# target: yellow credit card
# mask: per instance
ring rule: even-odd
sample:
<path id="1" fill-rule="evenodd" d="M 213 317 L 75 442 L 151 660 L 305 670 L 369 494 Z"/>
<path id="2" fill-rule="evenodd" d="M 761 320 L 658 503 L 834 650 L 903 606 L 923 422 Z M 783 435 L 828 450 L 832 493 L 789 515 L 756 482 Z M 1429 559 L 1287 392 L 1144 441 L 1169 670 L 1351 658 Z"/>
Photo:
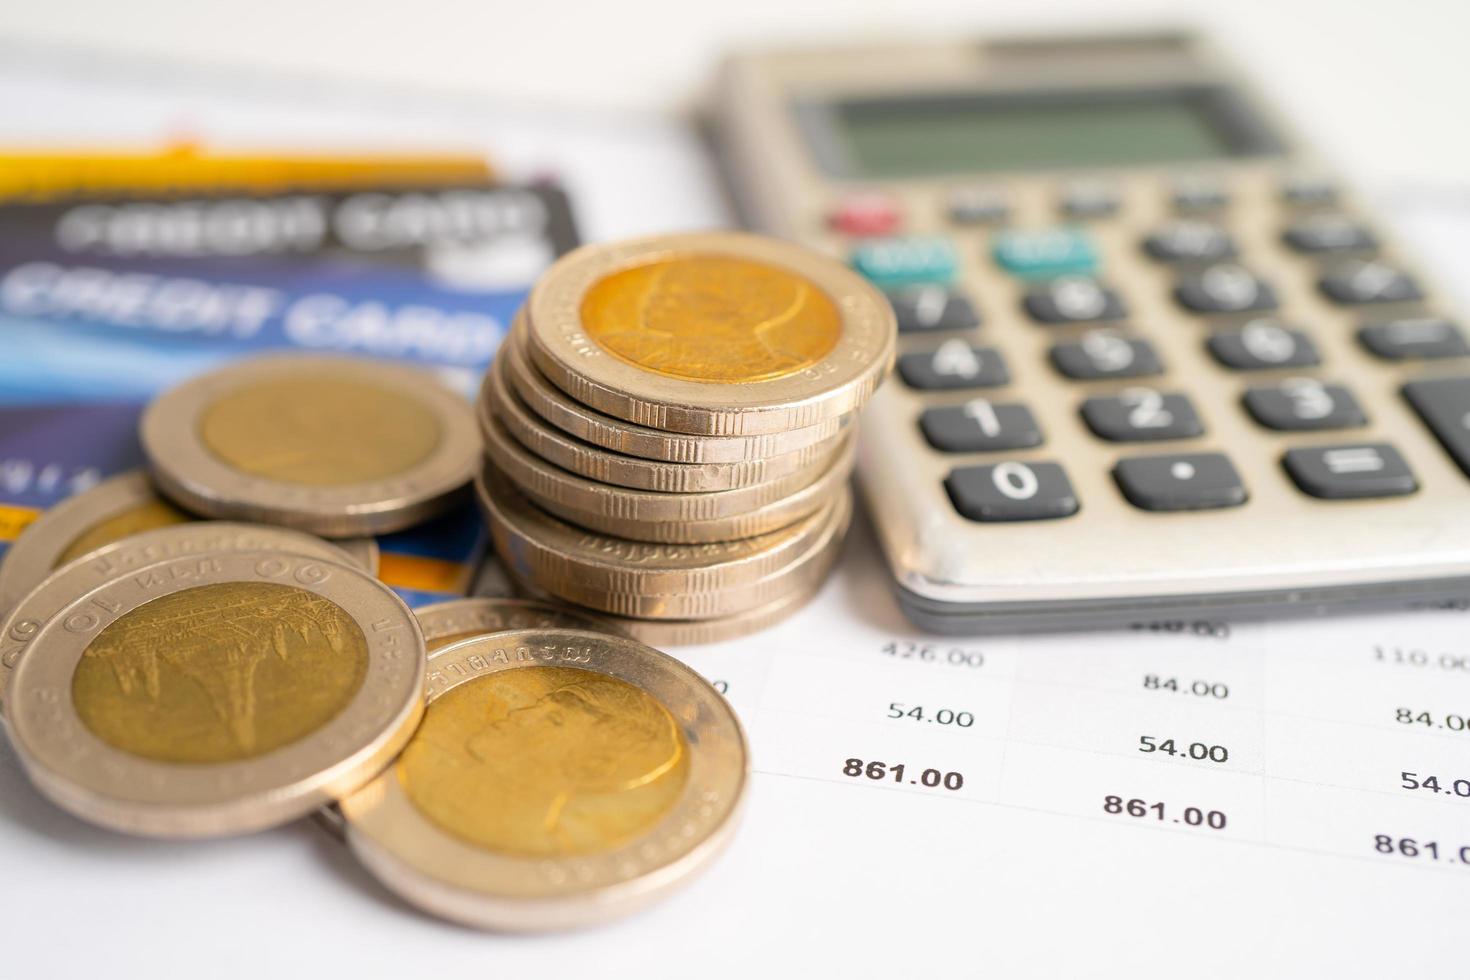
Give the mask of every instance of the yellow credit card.
<path id="1" fill-rule="evenodd" d="M 484 158 L 470 154 L 377 154 L 345 155 L 212 153 L 188 144 L 153 153 L 57 151 L 0 147 L 0 201 L 40 201 L 70 196 L 196 194 L 371 186 L 433 185 L 457 182 L 483 182 L 494 175 Z"/>

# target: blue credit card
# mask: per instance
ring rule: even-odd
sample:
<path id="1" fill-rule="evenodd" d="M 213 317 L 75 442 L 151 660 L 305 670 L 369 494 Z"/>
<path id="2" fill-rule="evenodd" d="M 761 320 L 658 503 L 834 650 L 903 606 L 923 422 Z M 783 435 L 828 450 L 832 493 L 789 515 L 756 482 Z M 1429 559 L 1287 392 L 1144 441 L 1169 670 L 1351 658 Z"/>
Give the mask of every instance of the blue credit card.
<path id="1" fill-rule="evenodd" d="M 143 407 L 155 394 L 191 376 L 253 353 L 304 351 L 404 361 L 433 369 L 448 384 L 470 398 L 536 276 L 577 241 L 566 197 L 555 187 L 539 185 L 182 200 L 106 201 L 0 207 L 0 539 L 5 539 L 37 512 L 107 476 L 142 464 L 135 428 Z M 412 601 L 429 601 L 465 591 L 483 552 L 485 536 L 477 514 L 468 506 L 437 521 L 382 538 L 382 577 Z"/>

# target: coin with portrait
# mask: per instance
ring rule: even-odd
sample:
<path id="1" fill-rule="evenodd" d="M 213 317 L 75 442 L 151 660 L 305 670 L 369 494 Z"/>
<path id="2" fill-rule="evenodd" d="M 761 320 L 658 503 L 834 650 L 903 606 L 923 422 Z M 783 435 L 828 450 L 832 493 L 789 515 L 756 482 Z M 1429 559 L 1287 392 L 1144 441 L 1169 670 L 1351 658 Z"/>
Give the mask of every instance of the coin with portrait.
<path id="1" fill-rule="evenodd" d="M 526 309 L 527 354 L 547 379 L 578 401 L 618 418 L 668 431 L 709 435 L 769 433 L 808 426 L 851 413 L 864 402 L 891 367 L 897 335 L 893 311 L 881 291 L 832 258 L 790 243 L 747 234 L 722 232 L 669 235 L 580 249 L 560 259 L 534 287 Z"/>
<path id="2" fill-rule="evenodd" d="M 214 517 L 275 523 L 333 537 L 386 532 L 409 527 L 452 506 L 472 478 L 480 444 L 469 404 L 424 369 L 352 358 L 282 355 L 237 362 L 173 387 L 150 403 L 141 421 L 141 440 L 156 483 L 167 496 L 191 510 Z"/>
<path id="3" fill-rule="evenodd" d="M 404 899 L 442 917 L 486 929 L 545 930 L 584 925 L 631 913 L 673 890 L 711 862 L 733 833 L 747 778 L 747 749 L 739 724 L 725 700 L 689 667 L 629 638 L 573 630 L 533 629 L 494 634 L 453 644 L 430 655 L 425 721 L 393 767 L 342 803 L 350 845 L 369 870 Z"/>
<path id="4" fill-rule="evenodd" d="M 66 605 L 39 628 L 16 665 L 5 701 L 16 753 L 37 789 L 61 807 L 90 822 L 126 832 L 167 837 L 214 836 L 260 829 L 293 819 L 358 788 L 402 749 L 423 710 L 424 640 L 413 614 L 390 589 L 350 565 L 279 552 L 220 551 L 169 559 L 124 572 Z"/>
<path id="5" fill-rule="evenodd" d="M 100 482 L 45 511 L 23 531 L 0 560 L 0 615 L 8 611 L 25 595 L 61 566 L 113 543 L 150 530 L 196 520 L 195 516 L 183 511 L 158 495 L 147 475 L 140 471 L 129 471 Z M 378 545 L 372 538 L 338 538 L 334 543 L 370 574 L 377 574 L 379 556 Z"/>

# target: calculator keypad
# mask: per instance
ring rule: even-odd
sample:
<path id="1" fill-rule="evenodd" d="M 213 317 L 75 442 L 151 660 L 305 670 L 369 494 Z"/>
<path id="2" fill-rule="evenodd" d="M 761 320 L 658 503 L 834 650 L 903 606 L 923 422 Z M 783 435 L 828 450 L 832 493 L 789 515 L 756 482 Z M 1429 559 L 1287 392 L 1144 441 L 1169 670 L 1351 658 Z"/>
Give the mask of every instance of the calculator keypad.
<path id="1" fill-rule="evenodd" d="M 1086 399 L 1080 411 L 1087 425 L 1098 437 L 1111 442 L 1140 442 L 1191 438 L 1203 434 L 1204 426 L 1190 401 L 1185 395 L 1177 393 L 1163 393 L 1150 388 L 1128 388 L 1116 395 L 1096 396 Z"/>
<path id="2" fill-rule="evenodd" d="M 1243 504 L 1247 497 L 1246 489 L 1236 469 L 1227 457 L 1219 453 L 1188 453 L 1126 458 L 1118 461 L 1113 474 L 1124 496 L 1138 508 L 1153 511 L 1179 511 L 1224 508 Z"/>
<path id="3" fill-rule="evenodd" d="M 1230 264 L 1216 264 L 1199 273 L 1183 277 L 1175 287 L 1175 296 L 1181 305 L 1192 312 L 1212 314 L 1273 310 L 1277 305 L 1276 293 L 1266 282 L 1240 265 Z"/>
<path id="4" fill-rule="evenodd" d="M 1002 522 L 1052 519 L 1070 516 L 1078 511 L 1079 503 L 1070 481 L 1060 465 L 1050 462 L 1023 462 L 1011 460 L 998 463 L 958 468 L 949 473 L 945 486 L 958 512 L 968 519 L 984 522 Z"/>

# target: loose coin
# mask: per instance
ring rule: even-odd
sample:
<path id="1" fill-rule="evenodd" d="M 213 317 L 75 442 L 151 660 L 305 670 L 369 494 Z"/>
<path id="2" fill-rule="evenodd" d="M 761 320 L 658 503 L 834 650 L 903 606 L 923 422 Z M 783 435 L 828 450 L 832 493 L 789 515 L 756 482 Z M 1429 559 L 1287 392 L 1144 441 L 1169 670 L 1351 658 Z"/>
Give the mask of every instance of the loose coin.
<path id="1" fill-rule="evenodd" d="M 407 742 L 423 711 L 424 639 L 414 616 L 389 588 L 350 566 L 284 553 L 217 552 L 165 560 L 121 575 L 66 606 L 38 630 L 12 675 L 5 706 L 17 755 L 37 788 L 59 806 L 88 821 L 122 831 L 155 836 L 198 837 L 251 831 L 289 821 L 359 788 L 385 766 Z"/>
<path id="2" fill-rule="evenodd" d="M 639 520 L 566 506 L 553 499 L 537 499 L 536 504 L 571 524 L 606 535 L 642 542 L 682 544 L 703 544 L 737 540 L 771 532 L 810 516 L 832 500 L 847 484 L 854 460 L 852 448 L 849 443 L 825 472 L 809 485 L 787 496 L 745 513 L 710 520 L 694 521 Z M 484 509 L 489 476 L 493 472 L 516 493 L 522 492 L 488 461 L 476 483 L 477 492 Z"/>
<path id="3" fill-rule="evenodd" d="M 382 533 L 410 526 L 450 507 L 473 476 L 480 450 L 473 415 L 465 401 L 420 369 L 358 359 L 305 356 L 274 356 L 237 363 L 193 379 L 157 397 L 145 411 L 141 425 L 142 443 L 160 490 L 189 509 L 211 516 L 273 523 L 331 536 Z"/>
<path id="4" fill-rule="evenodd" d="M 756 434 L 798 428 L 846 415 L 862 405 L 891 367 L 897 333 L 891 305 L 873 285 L 835 260 L 791 243 L 746 234 L 723 232 L 660 236 L 613 245 L 582 247 L 559 260 L 535 285 L 527 303 L 527 353 L 548 380 L 580 402 L 611 415 L 655 428 L 693 434 Z"/>
<path id="5" fill-rule="evenodd" d="M 712 592 L 750 584 L 792 565 L 851 510 L 844 492 L 814 514 L 784 528 L 745 539 L 694 545 L 649 543 L 596 534 L 568 524 L 534 506 L 493 470 L 486 468 L 482 501 L 497 553 L 513 575 L 537 581 L 569 581 L 599 593 L 612 592 L 633 596 Z"/>
<path id="6" fill-rule="evenodd" d="M 618 632 L 589 611 L 582 612 L 556 602 L 508 598 L 473 597 L 446 601 L 420 607 L 415 610 L 430 653 L 456 642 L 482 635 L 519 629 L 560 628 L 608 632 Z"/>
<path id="7" fill-rule="evenodd" d="M 183 524 L 160 527 L 136 533 L 93 550 L 54 571 L 22 598 L 8 615 L 0 619 L 0 705 L 15 666 L 47 622 L 76 599 L 120 576 L 163 560 L 185 556 L 205 557 L 220 551 L 280 552 L 354 565 L 356 561 L 340 547 L 304 533 L 262 525 L 191 521 Z"/>
<path id="8" fill-rule="evenodd" d="M 622 632 L 642 642 L 659 647 L 708 644 L 736 639 L 761 631 L 784 620 L 805 606 L 821 589 L 823 582 L 819 581 L 806 591 L 794 591 L 764 606 L 730 616 L 701 620 L 659 620 L 622 617 L 600 613 L 595 614 Z M 530 598 L 552 600 L 552 596 L 528 581 L 516 579 L 517 588 Z"/>
<path id="9" fill-rule="evenodd" d="M 638 522 L 680 522 L 703 521 L 736 516 L 786 497 L 808 485 L 832 465 L 831 456 L 818 457 L 793 472 L 761 484 L 726 490 L 692 493 L 675 493 L 614 487 L 564 470 L 539 458 L 513 439 L 498 418 L 487 419 L 483 432 L 486 456 L 525 494 L 549 509 L 561 509 Z"/>
<path id="10" fill-rule="evenodd" d="M 145 474 L 140 471 L 130 471 L 103 481 L 94 487 L 65 500 L 44 512 L 19 536 L 0 561 L 0 615 L 13 608 L 19 600 L 58 567 L 113 542 L 149 529 L 196 520 L 159 496 Z M 376 542 L 370 538 L 344 538 L 333 542 L 373 575 L 377 572 L 379 554 Z"/>
<path id="11" fill-rule="evenodd" d="M 557 579 L 533 574 L 530 579 L 539 587 L 561 599 L 616 616 L 660 620 L 704 620 L 738 615 L 767 605 L 790 593 L 806 593 L 825 579 L 841 546 L 850 514 L 850 497 L 845 493 L 836 509 L 826 513 L 820 535 L 786 565 L 752 582 L 705 590 L 662 594 L 618 592 L 591 588 L 581 579 Z"/>
<path id="12" fill-rule="evenodd" d="M 368 869 L 404 900 L 447 919 L 482 928 L 524 931 L 572 928 L 632 913 L 679 887 L 715 858 L 734 833 L 748 775 L 746 742 L 733 711 L 712 686 L 687 666 L 629 638 L 566 630 L 522 630 L 467 640 L 438 650 L 430 657 L 425 720 L 393 768 L 342 802 L 351 847 Z"/>
<path id="13" fill-rule="evenodd" d="M 555 466 L 591 480 L 628 488 L 668 493 L 711 492 L 749 487 L 785 477 L 830 457 L 837 447 L 829 440 L 780 456 L 729 463 L 684 463 L 649 460 L 612 452 L 570 437 L 542 421 L 525 407 L 508 383 L 506 360 L 498 360 L 487 375 L 480 399 L 479 419 L 482 435 L 487 435 L 493 421 L 499 420 L 511 437 L 530 453 Z"/>
<path id="14" fill-rule="evenodd" d="M 526 406 L 544 421 L 575 438 L 612 451 L 647 459 L 688 463 L 734 463 L 780 456 L 832 441 L 850 425 L 850 414 L 799 428 L 757 435 L 705 436 L 673 433 L 620 420 L 580 404 L 550 383 L 528 360 L 521 337 L 523 330 L 515 329 L 497 353 L 497 360 L 509 376 L 512 386 Z"/>

